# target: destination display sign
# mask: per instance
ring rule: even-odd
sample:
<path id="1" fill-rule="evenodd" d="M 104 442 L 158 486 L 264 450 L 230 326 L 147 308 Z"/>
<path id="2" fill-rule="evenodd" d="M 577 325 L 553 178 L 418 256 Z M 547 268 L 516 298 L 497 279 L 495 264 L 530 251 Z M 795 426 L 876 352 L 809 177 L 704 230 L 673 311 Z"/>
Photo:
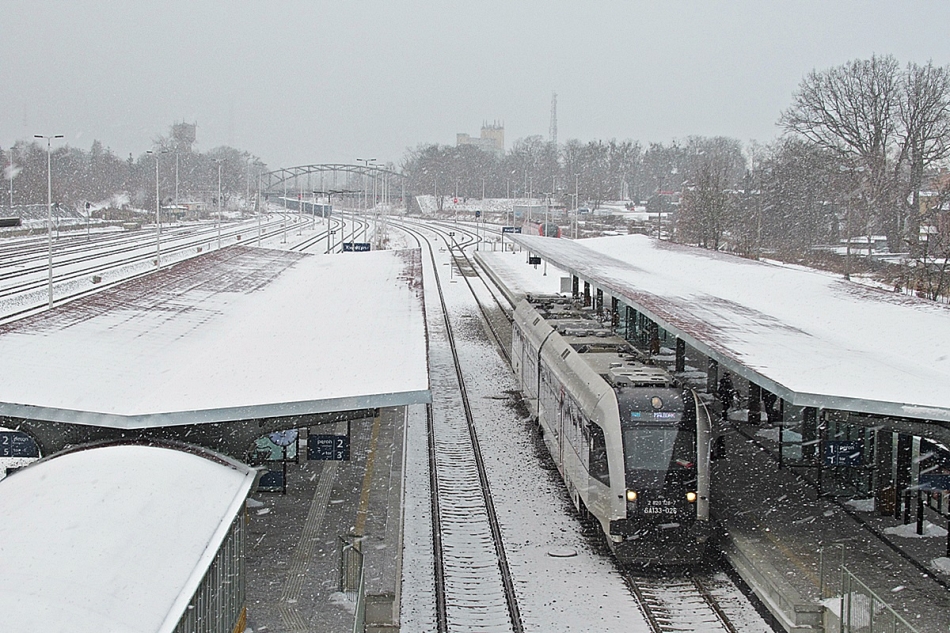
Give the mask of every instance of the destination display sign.
<path id="1" fill-rule="evenodd" d="M 344 242 L 342 246 L 343 246 L 343 252 L 367 252 L 371 250 L 370 243 L 356 242 Z"/>
<path id="2" fill-rule="evenodd" d="M 506 227 L 502 227 L 502 232 L 505 233 L 516 233 L 520 234 L 522 231 L 521 227 L 509 226 L 504 226 Z"/>

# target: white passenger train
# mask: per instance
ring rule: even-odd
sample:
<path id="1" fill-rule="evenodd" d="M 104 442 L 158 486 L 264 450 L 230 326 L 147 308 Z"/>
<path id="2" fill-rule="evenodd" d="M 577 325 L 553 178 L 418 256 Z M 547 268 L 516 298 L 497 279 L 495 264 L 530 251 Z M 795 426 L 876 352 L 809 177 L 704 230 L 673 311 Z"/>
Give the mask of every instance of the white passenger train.
<path id="1" fill-rule="evenodd" d="M 709 482 L 712 435 L 710 413 L 692 390 L 681 387 L 666 370 L 643 362 L 638 351 L 585 310 L 576 309 L 565 297 L 529 297 L 518 304 L 514 313 L 511 354 L 512 367 L 532 414 L 537 417 L 547 447 L 565 483 L 572 502 L 583 517 L 588 513 L 597 518 L 612 550 L 622 563 L 675 565 L 695 563 L 702 558 L 709 533 Z"/>

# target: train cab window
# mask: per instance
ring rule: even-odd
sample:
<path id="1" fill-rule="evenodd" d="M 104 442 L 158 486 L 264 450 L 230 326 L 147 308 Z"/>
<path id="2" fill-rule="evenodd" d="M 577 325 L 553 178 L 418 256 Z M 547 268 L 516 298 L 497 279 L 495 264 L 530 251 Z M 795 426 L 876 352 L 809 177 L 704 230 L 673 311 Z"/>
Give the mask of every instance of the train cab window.
<path id="1" fill-rule="evenodd" d="M 606 485 L 610 485 L 607 451 L 605 436 L 602 428 L 592 424 L 590 428 L 589 471 L 591 476 Z"/>
<path id="2" fill-rule="evenodd" d="M 672 426 L 668 427 L 640 426 L 624 428 L 625 467 L 628 472 L 633 470 L 660 471 L 688 469 L 695 467 L 695 434 Z"/>

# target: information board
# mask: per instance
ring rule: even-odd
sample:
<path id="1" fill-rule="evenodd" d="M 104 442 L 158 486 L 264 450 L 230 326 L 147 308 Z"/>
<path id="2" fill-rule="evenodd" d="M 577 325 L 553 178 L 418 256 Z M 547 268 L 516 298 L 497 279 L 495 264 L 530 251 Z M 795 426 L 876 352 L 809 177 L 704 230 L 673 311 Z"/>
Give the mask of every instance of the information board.
<path id="1" fill-rule="evenodd" d="M 14 457 L 35 458 L 39 458 L 39 450 L 37 445 L 29 435 L 19 431 L 2 431 L 0 434 L 0 457 Z"/>
<path id="2" fill-rule="evenodd" d="M 343 461 L 348 461 L 350 458 L 350 444 L 349 437 L 344 435 L 310 435 L 308 438 L 308 460 Z"/>
<path id="3" fill-rule="evenodd" d="M 370 243 L 354 242 L 343 242 L 343 252 L 367 252 L 371 250 Z"/>
<path id="4" fill-rule="evenodd" d="M 502 232 L 505 233 L 515 233 L 519 234 L 523 231 L 521 227 L 508 226 L 504 226 L 503 228 L 502 226 Z"/>
<path id="5" fill-rule="evenodd" d="M 824 464 L 827 466 L 860 466 L 863 462 L 863 442 L 859 440 L 829 440 L 824 442 Z"/>
<path id="6" fill-rule="evenodd" d="M 283 472 L 279 470 L 269 470 L 263 473 L 258 483 L 258 490 L 271 491 L 282 490 L 285 484 L 285 477 Z"/>
<path id="7" fill-rule="evenodd" d="M 926 473 L 919 476 L 919 485 L 922 490 L 950 490 L 950 474 L 936 473 Z"/>

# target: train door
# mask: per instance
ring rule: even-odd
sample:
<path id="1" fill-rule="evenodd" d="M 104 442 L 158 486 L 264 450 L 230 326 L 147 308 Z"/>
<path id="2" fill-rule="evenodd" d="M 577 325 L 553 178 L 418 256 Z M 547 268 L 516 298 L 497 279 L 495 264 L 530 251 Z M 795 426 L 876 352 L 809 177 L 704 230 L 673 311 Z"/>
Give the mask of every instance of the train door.
<path id="1" fill-rule="evenodd" d="M 558 420 L 559 452 L 559 463 L 566 465 L 565 459 L 566 455 L 567 435 L 567 430 L 565 427 L 570 416 L 566 413 L 567 401 L 565 397 L 565 389 L 563 384 L 559 383 L 558 400 Z M 572 497 L 574 496 L 573 490 L 570 490 Z M 569 472 L 565 466 L 565 473 Z M 569 485 L 569 489 L 574 487 Z"/>

